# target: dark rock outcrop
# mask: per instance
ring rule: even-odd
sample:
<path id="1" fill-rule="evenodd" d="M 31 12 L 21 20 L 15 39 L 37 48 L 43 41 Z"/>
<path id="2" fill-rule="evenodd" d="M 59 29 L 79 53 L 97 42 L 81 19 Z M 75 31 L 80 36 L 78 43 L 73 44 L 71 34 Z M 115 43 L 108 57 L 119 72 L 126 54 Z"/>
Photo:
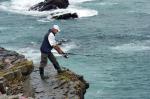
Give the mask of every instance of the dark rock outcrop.
<path id="1" fill-rule="evenodd" d="M 77 13 L 65 13 L 67 14 L 57 15 L 52 16 L 53 19 L 71 19 L 78 18 L 78 17 Z"/>
<path id="2" fill-rule="evenodd" d="M 41 2 L 31 7 L 29 10 L 35 10 L 42 11 L 46 11 L 59 8 L 67 8 L 69 4 L 68 0 L 46 0 L 43 2 Z"/>
<path id="3" fill-rule="evenodd" d="M 61 8 L 67 8 L 69 4 L 68 0 L 46 0 L 43 2 L 41 2 L 33 6 L 28 10 L 32 11 L 31 10 L 43 11 L 47 11 L 56 9 Z M 77 13 L 60 13 L 62 12 L 55 14 L 51 14 L 52 18 L 55 19 L 71 19 L 78 18 L 78 17 Z"/>

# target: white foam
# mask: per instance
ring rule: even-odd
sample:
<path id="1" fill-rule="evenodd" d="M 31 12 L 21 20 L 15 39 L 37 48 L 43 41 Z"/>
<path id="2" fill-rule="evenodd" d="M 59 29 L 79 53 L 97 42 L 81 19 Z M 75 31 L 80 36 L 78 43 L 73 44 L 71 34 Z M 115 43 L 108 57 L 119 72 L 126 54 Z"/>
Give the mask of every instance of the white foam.
<path id="1" fill-rule="evenodd" d="M 9 4 L 12 9 L 21 10 L 26 10 L 32 6 L 40 2 L 45 1 L 43 0 L 11 0 L 10 4 Z"/>
<path id="2" fill-rule="evenodd" d="M 89 17 L 93 16 L 98 15 L 98 11 L 89 9 L 87 9 L 79 7 L 72 6 L 67 9 L 72 12 L 76 12 L 77 13 L 79 17 Z"/>
<path id="3" fill-rule="evenodd" d="M 29 47 L 21 48 L 17 49 L 13 49 L 16 50 L 21 54 L 25 55 L 26 58 L 30 60 L 33 60 L 35 62 L 39 62 L 40 58 L 40 49 L 39 48 L 35 48 L 31 46 Z M 68 52 L 68 51 L 77 47 L 75 44 L 76 43 L 71 42 L 66 44 L 63 44 L 61 47 L 64 52 Z M 57 50 L 52 50 L 52 52 L 53 52 L 55 56 L 62 56 L 55 51 Z M 35 42 L 30 42 L 33 43 Z"/>
<path id="4" fill-rule="evenodd" d="M 113 47 L 111 47 L 111 49 L 123 52 L 132 52 L 143 51 L 150 50 L 150 45 L 147 43 L 150 42 L 150 41 L 144 41 L 146 42 L 138 43 L 140 42 L 136 43 L 132 43 L 120 45 Z"/>
<path id="5" fill-rule="evenodd" d="M 76 44 L 73 42 L 69 42 L 71 43 L 64 44 L 61 46 L 60 46 L 64 52 L 67 52 L 71 50 L 72 49 L 77 48 Z M 52 52 L 57 56 L 62 56 L 56 52 L 57 51 L 53 49 Z"/>
<path id="6" fill-rule="evenodd" d="M 27 48 L 21 48 L 17 50 L 19 53 L 25 55 L 25 56 L 27 59 L 32 60 L 36 62 L 39 60 L 40 60 L 40 50 L 39 49 L 35 49 L 30 47 L 25 47 Z"/>
<path id="7" fill-rule="evenodd" d="M 73 5 L 74 3 L 78 4 L 76 3 L 80 3 L 88 1 L 93 1 L 91 0 L 71 0 L 70 3 L 71 5 L 66 9 L 59 9 L 51 11 L 45 11 L 41 12 L 37 11 L 28 11 L 29 8 L 34 5 L 40 2 L 45 1 L 43 0 L 10 0 L 12 1 L 1 2 L 0 5 L 0 9 L 7 11 L 8 11 L 20 14 L 35 16 L 39 17 L 40 16 L 47 17 L 47 19 L 49 19 L 53 16 L 50 16 L 50 14 L 61 12 L 61 13 L 65 13 L 69 12 L 72 13 L 76 13 L 80 16 L 78 17 L 88 17 L 97 15 L 99 13 L 96 10 L 86 9 Z M 43 21 L 43 19 L 41 20 L 37 20 L 39 21 L 46 22 L 45 21 L 45 20 Z"/>
<path id="8" fill-rule="evenodd" d="M 44 18 L 42 19 L 37 20 L 37 21 L 42 22 L 46 23 L 44 22 L 50 22 L 50 20 L 48 20 Z"/>
<path id="9" fill-rule="evenodd" d="M 48 15 L 47 19 L 51 20 L 52 16 L 50 14 L 59 15 L 59 14 L 72 13 L 77 13 L 79 17 L 80 18 L 85 17 L 89 17 L 97 15 L 99 13 L 95 10 L 87 9 L 81 8 L 81 7 L 69 6 L 68 9 L 58 9 L 50 12 L 49 16 Z M 56 14 L 57 12 L 58 14 Z"/>
<path id="10" fill-rule="evenodd" d="M 119 3 L 107 2 L 99 2 L 101 3 L 97 3 L 97 5 L 106 6 L 104 5 L 109 5 L 110 6 L 118 4 Z"/>
<path id="11" fill-rule="evenodd" d="M 8 27 L 0 27 L 0 30 L 4 30 L 8 29 Z"/>
<path id="12" fill-rule="evenodd" d="M 23 9 L 21 10 L 16 9 L 18 10 L 14 9 L 13 9 L 9 7 L 2 5 L 1 7 L 0 5 L 0 9 L 2 9 L 2 10 L 16 13 L 26 15 L 36 16 L 39 17 L 44 16 L 42 17 L 46 17 L 51 13 L 49 11 L 45 11 L 41 12 L 37 11 L 32 11 L 24 10 Z"/>
<path id="13" fill-rule="evenodd" d="M 93 0 L 69 0 L 70 4 L 74 4 L 81 3 L 89 1 L 95 1 Z"/>

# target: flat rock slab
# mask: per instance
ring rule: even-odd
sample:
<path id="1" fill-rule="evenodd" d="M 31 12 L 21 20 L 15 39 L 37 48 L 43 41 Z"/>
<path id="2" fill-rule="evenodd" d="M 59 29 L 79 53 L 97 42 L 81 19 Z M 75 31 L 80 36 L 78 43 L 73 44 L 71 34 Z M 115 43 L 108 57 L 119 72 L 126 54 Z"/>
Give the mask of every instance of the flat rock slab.
<path id="1" fill-rule="evenodd" d="M 57 74 L 56 70 L 54 70 L 53 66 L 48 66 L 46 67 L 45 68 L 45 74 L 49 76 L 49 79 L 44 80 L 43 81 L 40 77 L 39 73 L 38 68 L 35 67 L 35 69 L 33 73 L 32 71 L 31 78 L 31 83 L 34 89 L 35 93 L 35 99 L 83 99 L 84 95 L 84 92 L 86 89 L 84 85 L 84 82 L 80 81 L 78 78 L 74 78 L 74 80 L 71 79 L 63 74 Z M 64 71 L 67 72 L 69 71 Z M 80 93 L 79 91 L 80 89 Z"/>
<path id="2" fill-rule="evenodd" d="M 33 87 L 35 91 L 35 98 L 38 99 L 63 99 L 65 98 L 61 98 L 59 97 L 64 97 L 61 91 L 62 90 L 59 90 L 55 89 L 55 87 L 56 87 L 58 86 L 60 82 L 57 78 L 58 75 L 53 68 L 49 68 L 53 66 L 47 66 L 45 69 L 45 74 L 48 75 L 49 75 L 49 79 L 43 80 L 40 78 L 39 72 L 40 71 L 36 70 L 31 74 L 31 82 Z M 57 90 L 57 94 L 56 91 L 56 90 Z M 36 69 L 38 69 L 37 67 Z"/>

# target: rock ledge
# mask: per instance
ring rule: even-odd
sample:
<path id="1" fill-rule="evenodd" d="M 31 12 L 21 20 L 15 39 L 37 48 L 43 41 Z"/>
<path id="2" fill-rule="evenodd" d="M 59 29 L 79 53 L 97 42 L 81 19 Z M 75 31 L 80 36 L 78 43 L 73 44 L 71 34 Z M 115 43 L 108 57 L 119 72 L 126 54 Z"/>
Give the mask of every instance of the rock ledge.
<path id="1" fill-rule="evenodd" d="M 14 95 L 23 94 L 25 95 L 25 90 L 24 85 L 26 81 L 29 77 L 29 76 L 33 69 L 33 63 L 32 61 L 28 61 L 23 55 L 21 55 L 14 51 L 10 51 L 0 47 L 0 94 Z M 28 95 L 26 94 L 27 98 L 29 96 L 34 96 L 30 94 L 28 94 Z M 4 95 L 0 95 L 0 98 L 4 97 Z M 14 98 L 10 98 L 8 99 L 12 99 Z M 8 98 L 3 98 L 6 99 Z M 13 95 L 12 97 L 14 97 Z"/>
<path id="2" fill-rule="evenodd" d="M 37 65 L 33 66 L 33 62 L 32 61 L 28 61 L 23 55 L 21 55 L 14 51 L 10 51 L 0 47 L 0 99 L 21 99 L 18 97 L 28 97 L 25 99 L 84 99 L 84 94 L 86 93 L 86 89 L 90 86 L 89 85 L 84 79 L 83 76 L 78 75 L 71 71 L 71 70 L 64 68 L 62 73 L 58 74 L 57 73 L 53 67 L 54 66 L 47 66 L 45 72 L 49 73 L 49 79 L 43 80 L 41 80 L 38 69 L 39 66 Z M 35 68 L 33 71 L 33 67 Z"/>

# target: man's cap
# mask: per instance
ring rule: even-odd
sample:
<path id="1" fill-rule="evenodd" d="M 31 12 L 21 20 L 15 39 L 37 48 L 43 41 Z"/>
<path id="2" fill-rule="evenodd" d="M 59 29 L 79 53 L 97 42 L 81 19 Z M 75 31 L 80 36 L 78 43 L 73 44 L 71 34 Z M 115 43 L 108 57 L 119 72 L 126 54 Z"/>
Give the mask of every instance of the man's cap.
<path id="1" fill-rule="evenodd" d="M 60 29 L 58 25 L 53 25 L 53 29 L 59 30 L 57 31 L 60 32 Z"/>

